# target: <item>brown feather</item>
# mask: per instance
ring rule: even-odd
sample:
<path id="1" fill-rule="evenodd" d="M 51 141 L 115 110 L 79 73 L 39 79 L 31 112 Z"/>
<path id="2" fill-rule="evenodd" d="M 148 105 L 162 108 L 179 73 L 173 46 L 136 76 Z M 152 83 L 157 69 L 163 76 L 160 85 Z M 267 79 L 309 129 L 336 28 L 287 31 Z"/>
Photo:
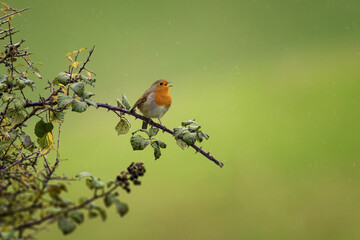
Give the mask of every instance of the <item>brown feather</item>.
<path id="1" fill-rule="evenodd" d="M 148 96 L 151 92 L 151 90 L 149 89 L 147 90 L 146 90 L 142 96 L 138 99 L 134 105 L 131 110 L 132 111 L 137 107 L 146 101 Z"/>

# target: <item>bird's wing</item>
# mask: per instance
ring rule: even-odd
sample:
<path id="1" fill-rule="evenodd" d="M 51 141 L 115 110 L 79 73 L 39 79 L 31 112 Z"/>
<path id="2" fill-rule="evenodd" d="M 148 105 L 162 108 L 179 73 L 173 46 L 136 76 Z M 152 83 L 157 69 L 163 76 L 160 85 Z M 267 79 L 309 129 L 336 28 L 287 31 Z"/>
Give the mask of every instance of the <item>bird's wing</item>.
<path id="1" fill-rule="evenodd" d="M 135 108 L 144 103 L 147 99 L 151 91 L 150 89 L 146 91 L 145 92 L 142 97 L 139 98 L 133 106 L 130 111 L 134 111 Z"/>

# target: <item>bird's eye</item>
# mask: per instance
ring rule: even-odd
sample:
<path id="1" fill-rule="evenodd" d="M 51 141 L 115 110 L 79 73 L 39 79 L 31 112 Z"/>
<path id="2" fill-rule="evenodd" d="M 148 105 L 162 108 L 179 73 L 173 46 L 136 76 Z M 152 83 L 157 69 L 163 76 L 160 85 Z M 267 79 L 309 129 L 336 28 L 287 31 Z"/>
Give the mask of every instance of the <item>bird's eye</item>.
<path id="1" fill-rule="evenodd" d="M 160 84 L 161 85 L 163 85 L 162 81 Z"/>

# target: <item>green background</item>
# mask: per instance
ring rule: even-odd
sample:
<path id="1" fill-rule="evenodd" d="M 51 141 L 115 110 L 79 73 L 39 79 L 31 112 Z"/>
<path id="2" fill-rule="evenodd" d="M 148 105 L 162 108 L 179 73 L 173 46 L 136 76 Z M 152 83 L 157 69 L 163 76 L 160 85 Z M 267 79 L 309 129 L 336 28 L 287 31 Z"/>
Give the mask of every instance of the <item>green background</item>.
<path id="1" fill-rule="evenodd" d="M 15 18 L 17 26 L 21 31 L 15 39 L 25 38 L 33 59 L 45 63 L 41 69 L 45 79 L 38 81 L 34 99 L 38 99 L 38 93 L 45 94 L 45 83 L 67 67 L 70 62 L 64 57 L 67 52 L 97 45 L 89 67 L 98 74 L 94 100 L 115 104 L 114 99 L 124 92 L 132 104 L 157 79 L 164 78 L 172 81 L 173 105 L 161 121 L 170 128 L 178 126 L 182 120 L 195 119 L 211 137 L 201 145 L 226 165 L 221 169 L 191 149 L 181 150 L 167 133 L 158 136 L 169 145 L 160 159 L 155 162 L 150 148 L 142 152 L 133 152 L 129 142 L 130 134 L 118 137 L 114 129 L 118 119 L 114 114 L 101 109 L 90 109 L 84 114 L 70 112 L 66 116 L 61 139 L 61 157 L 69 160 L 61 162 L 59 171 L 71 176 L 83 171 L 88 171 L 104 180 L 111 179 L 133 161 L 144 161 L 147 171 L 141 187 L 134 187 L 131 194 L 120 192 L 120 199 L 130 204 L 130 213 L 121 219 L 111 207 L 106 223 L 94 218 L 87 221 L 66 239 L 330 239 L 360 239 L 360 130 L 359 126 L 360 86 L 360 1 L 289 1 L 210 1 L 57 1 L 21 0 L 12 4 L 18 8 L 30 6 L 30 10 Z M 75 199 L 81 195 L 91 195 L 82 182 L 71 183 L 69 197 Z M 38 235 L 40 239 L 64 239 L 55 224 Z M 141 121 L 132 119 L 132 132 L 141 126 Z"/>

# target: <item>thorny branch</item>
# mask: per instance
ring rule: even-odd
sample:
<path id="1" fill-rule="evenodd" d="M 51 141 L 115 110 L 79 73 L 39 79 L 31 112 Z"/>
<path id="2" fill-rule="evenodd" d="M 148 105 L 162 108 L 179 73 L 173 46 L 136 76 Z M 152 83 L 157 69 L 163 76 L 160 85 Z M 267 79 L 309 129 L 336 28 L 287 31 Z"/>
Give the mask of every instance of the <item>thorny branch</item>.
<path id="1" fill-rule="evenodd" d="M 146 122 L 150 125 L 162 130 L 172 135 L 174 135 L 174 131 L 160 124 L 153 121 L 152 120 L 141 115 L 131 111 L 124 108 L 114 106 L 107 104 L 97 102 L 98 107 L 104 108 L 112 111 L 119 112 L 130 115 L 134 117 L 142 120 Z M 200 147 L 196 146 L 198 145 L 192 144 L 194 145 L 189 145 L 197 151 L 195 152 L 199 152 L 211 161 L 221 167 L 223 166 L 223 163 L 214 158 L 210 153 L 205 151 Z M 44 104 L 49 105 L 55 104 L 56 103 L 49 101 L 45 101 L 47 102 L 31 102 L 27 103 L 25 107 L 30 107 L 43 106 Z M 181 139 L 181 136 L 178 137 Z"/>

